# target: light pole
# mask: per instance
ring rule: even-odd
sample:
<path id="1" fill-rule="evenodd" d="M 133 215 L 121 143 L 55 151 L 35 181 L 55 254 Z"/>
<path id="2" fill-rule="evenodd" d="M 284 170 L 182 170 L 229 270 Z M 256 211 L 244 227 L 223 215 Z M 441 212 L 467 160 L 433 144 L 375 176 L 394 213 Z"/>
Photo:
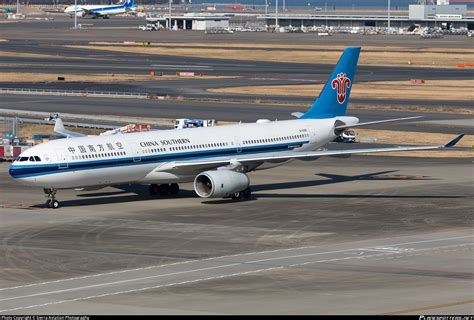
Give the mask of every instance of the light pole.
<path id="1" fill-rule="evenodd" d="M 391 8 L 390 4 L 390 0 L 388 0 L 388 27 L 387 34 L 391 35 L 389 34 L 391 34 L 390 27 L 390 6 Z"/>
<path id="2" fill-rule="evenodd" d="M 17 3 L 16 14 L 19 14 L 19 0 L 17 0 Z"/>
<path id="3" fill-rule="evenodd" d="M 277 29 L 278 27 L 278 0 L 276 0 L 276 4 L 275 15 L 275 25 Z"/>
<path id="4" fill-rule="evenodd" d="M 265 15 L 268 15 L 268 0 L 265 0 Z"/>
<path id="5" fill-rule="evenodd" d="M 74 18 L 74 29 L 77 29 L 77 0 L 75 0 Z"/>
<path id="6" fill-rule="evenodd" d="M 172 28 L 171 24 L 172 22 L 172 17 L 171 19 L 172 9 L 172 0 L 169 0 L 169 24 L 168 26 L 170 31 Z"/>

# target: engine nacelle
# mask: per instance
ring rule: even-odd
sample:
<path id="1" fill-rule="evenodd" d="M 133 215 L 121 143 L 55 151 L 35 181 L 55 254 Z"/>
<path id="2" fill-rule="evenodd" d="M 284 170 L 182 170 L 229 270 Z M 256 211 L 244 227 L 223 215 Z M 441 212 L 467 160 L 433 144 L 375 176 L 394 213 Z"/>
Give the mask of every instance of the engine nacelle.
<path id="1" fill-rule="evenodd" d="M 248 188 L 250 181 L 246 174 L 227 170 L 214 170 L 212 171 L 207 171 L 197 175 L 194 181 L 194 188 L 196 193 L 203 198 L 221 198 L 230 196 L 237 192 L 243 191 Z"/>
<path id="2" fill-rule="evenodd" d="M 76 14 L 77 17 L 83 17 L 87 14 L 83 11 L 77 11 Z"/>

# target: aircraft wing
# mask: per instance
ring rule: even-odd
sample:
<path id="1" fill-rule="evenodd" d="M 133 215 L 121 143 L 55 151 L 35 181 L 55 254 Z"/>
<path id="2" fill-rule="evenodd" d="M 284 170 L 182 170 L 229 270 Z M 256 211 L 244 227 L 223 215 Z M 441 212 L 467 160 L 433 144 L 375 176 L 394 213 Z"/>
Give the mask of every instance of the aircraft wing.
<path id="1" fill-rule="evenodd" d="M 370 153 L 389 152 L 410 151 L 429 150 L 444 149 L 452 147 L 465 135 L 461 134 L 444 145 L 430 146 L 403 146 L 380 148 L 372 148 L 345 150 L 320 150 L 308 152 L 296 152 L 292 151 L 284 152 L 276 152 L 264 153 L 256 155 L 238 155 L 230 157 L 224 157 L 207 160 L 200 160 L 180 161 L 168 163 L 157 169 L 159 171 L 169 171 L 177 169 L 209 169 L 229 165 L 244 165 L 247 163 L 264 162 L 277 163 L 295 159 L 304 160 L 314 160 L 323 156 L 342 157 L 346 157 L 353 154 Z"/>
<path id="2" fill-rule="evenodd" d="M 87 9 L 83 7 L 80 9 L 85 12 L 83 13 L 89 15 L 93 16 L 100 17 L 102 16 L 103 15 L 97 12 L 93 10 L 95 9 Z"/>
<path id="3" fill-rule="evenodd" d="M 61 118 L 56 118 L 55 121 L 55 125 L 53 131 L 62 135 L 68 138 L 81 137 L 85 136 L 85 135 L 65 129 Z"/>

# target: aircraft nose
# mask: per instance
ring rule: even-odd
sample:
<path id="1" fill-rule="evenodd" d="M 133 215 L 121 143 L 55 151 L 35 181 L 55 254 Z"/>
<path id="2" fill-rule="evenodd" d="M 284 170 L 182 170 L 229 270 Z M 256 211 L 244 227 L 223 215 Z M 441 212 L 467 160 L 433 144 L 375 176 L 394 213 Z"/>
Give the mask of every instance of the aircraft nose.
<path id="1" fill-rule="evenodd" d="M 14 177 L 13 178 L 17 177 L 20 173 L 20 168 L 16 167 L 12 165 L 11 167 L 10 165 L 9 172 L 10 176 Z"/>

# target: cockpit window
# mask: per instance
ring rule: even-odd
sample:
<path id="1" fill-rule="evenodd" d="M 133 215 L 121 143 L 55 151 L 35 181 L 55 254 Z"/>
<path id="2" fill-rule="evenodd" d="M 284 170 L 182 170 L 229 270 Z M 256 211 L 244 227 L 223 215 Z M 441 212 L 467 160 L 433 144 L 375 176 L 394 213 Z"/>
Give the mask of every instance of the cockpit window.
<path id="1" fill-rule="evenodd" d="M 31 156 L 30 158 L 29 156 L 29 161 L 30 161 L 34 162 L 35 160 L 33 156 Z"/>
<path id="2" fill-rule="evenodd" d="M 39 156 L 34 156 L 35 160 L 35 161 L 40 162 L 41 160 Z"/>
<path id="3" fill-rule="evenodd" d="M 29 158 L 27 157 L 20 157 L 19 161 L 21 162 L 28 161 Z"/>

